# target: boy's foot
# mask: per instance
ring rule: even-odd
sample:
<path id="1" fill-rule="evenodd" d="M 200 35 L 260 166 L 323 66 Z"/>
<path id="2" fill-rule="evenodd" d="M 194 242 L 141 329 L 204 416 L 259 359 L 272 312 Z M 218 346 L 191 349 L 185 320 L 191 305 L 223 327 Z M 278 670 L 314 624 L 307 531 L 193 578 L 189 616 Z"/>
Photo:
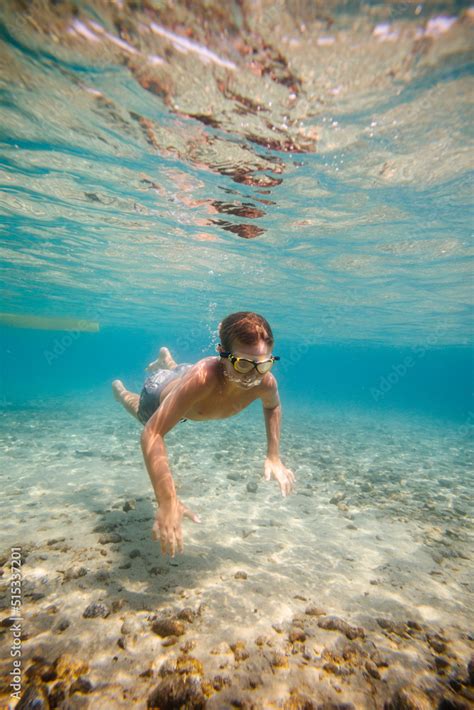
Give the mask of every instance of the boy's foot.
<path id="1" fill-rule="evenodd" d="M 123 393 L 127 390 L 121 380 L 117 379 L 112 382 L 112 389 L 115 399 L 120 402 L 122 399 Z"/>
<path id="2" fill-rule="evenodd" d="M 168 348 L 162 347 L 159 352 L 159 357 L 153 362 L 148 365 L 146 369 L 148 370 L 169 369 L 174 369 L 177 365 L 177 364 L 172 357 L 170 352 Z"/>
<path id="3" fill-rule="evenodd" d="M 140 395 L 127 390 L 122 381 L 117 379 L 112 382 L 112 389 L 115 399 L 133 416 L 140 421 L 138 414 L 140 399 Z"/>

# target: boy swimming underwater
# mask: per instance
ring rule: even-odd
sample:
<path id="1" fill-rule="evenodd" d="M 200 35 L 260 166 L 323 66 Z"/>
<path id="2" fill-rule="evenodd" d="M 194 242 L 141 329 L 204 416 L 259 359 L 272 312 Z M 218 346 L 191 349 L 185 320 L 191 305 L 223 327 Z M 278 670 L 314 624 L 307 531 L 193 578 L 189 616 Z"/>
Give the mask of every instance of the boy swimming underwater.
<path id="1" fill-rule="evenodd" d="M 262 400 L 267 436 L 267 454 L 264 464 L 264 476 L 267 481 L 273 478 L 278 482 L 283 496 L 291 493 L 295 479 L 293 472 L 281 463 L 279 451 L 281 408 L 276 380 L 270 371 L 278 357 L 271 355 L 274 340 L 270 325 L 262 316 L 252 312 L 237 312 L 226 317 L 219 326 L 220 343 L 217 347 L 219 356 L 206 357 L 195 364 L 176 364 L 167 348 L 161 348 L 159 358 L 148 366 L 153 373 L 145 382 L 141 395 L 129 392 L 119 379 L 112 383 L 114 395 L 127 411 L 145 425 L 141 438 L 142 451 L 158 504 L 158 509 L 153 530 L 153 539 L 160 539 L 162 553 L 174 556 L 176 550 L 183 552 L 182 517 L 187 517 L 196 522 L 201 522 L 177 497 L 174 483 L 169 467 L 164 437 L 178 422 L 188 419 L 195 421 L 226 418 L 235 415 L 258 398 Z"/>

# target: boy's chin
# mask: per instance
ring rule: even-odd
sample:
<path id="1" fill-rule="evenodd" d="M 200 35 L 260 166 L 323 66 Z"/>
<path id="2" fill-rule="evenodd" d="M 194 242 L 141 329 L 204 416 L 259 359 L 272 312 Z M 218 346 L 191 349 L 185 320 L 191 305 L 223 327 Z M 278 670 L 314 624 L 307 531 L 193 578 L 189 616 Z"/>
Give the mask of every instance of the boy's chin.
<path id="1" fill-rule="evenodd" d="M 261 379 L 256 379 L 248 382 L 242 381 L 238 381 L 238 383 L 241 387 L 245 389 L 249 389 L 258 385 L 261 383 Z"/>
<path id="2" fill-rule="evenodd" d="M 246 382 L 237 376 L 232 376 L 225 372 L 225 376 L 232 382 L 240 387 L 244 389 L 249 389 L 256 386 L 260 384 L 263 378 L 257 378 Z"/>

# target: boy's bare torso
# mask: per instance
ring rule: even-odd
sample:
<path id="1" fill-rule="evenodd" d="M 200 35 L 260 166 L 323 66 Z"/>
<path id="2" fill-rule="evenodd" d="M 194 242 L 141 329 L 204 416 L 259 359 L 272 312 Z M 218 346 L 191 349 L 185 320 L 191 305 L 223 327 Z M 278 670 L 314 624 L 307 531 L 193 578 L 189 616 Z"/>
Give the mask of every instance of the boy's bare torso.
<path id="1" fill-rule="evenodd" d="M 188 378 L 195 376 L 197 370 L 202 376 L 202 397 L 185 412 L 182 416 L 192 420 L 200 420 L 219 419 L 231 417 L 244 409 L 255 400 L 261 398 L 263 393 L 268 389 L 272 375 L 268 374 L 263 376 L 260 383 L 248 389 L 240 388 L 228 382 L 224 374 L 220 359 L 215 357 L 208 357 L 199 361 L 181 377 L 170 382 L 163 388 L 160 399 L 160 407 L 173 389 L 185 383 Z"/>

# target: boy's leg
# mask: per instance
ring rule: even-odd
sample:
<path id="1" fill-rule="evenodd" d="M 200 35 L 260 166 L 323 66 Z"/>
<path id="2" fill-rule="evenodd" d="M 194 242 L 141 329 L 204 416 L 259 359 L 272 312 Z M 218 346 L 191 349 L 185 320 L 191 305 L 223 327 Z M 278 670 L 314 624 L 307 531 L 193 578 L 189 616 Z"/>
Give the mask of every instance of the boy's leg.
<path id="1" fill-rule="evenodd" d="M 116 379 L 112 383 L 112 388 L 115 399 L 120 402 L 125 409 L 136 418 L 138 419 L 138 409 L 140 397 L 139 395 L 129 391 L 126 389 L 121 380 Z"/>
<path id="2" fill-rule="evenodd" d="M 146 370 L 150 371 L 154 371 L 160 369 L 174 369 L 177 365 L 170 352 L 168 348 L 162 347 L 159 352 L 158 358 L 147 366 Z"/>

